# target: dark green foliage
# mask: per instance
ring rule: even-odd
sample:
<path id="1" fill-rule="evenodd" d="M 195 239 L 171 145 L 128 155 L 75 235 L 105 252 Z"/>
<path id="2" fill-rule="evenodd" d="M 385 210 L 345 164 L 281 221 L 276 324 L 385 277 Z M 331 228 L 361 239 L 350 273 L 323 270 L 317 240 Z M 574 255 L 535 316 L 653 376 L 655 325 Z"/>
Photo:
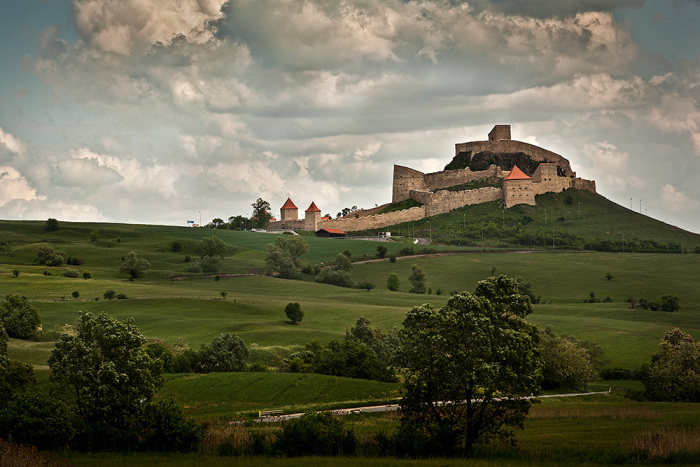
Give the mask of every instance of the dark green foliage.
<path id="1" fill-rule="evenodd" d="M 635 379 L 633 372 L 628 369 L 624 368 L 614 367 L 616 368 L 608 368 L 601 371 L 600 374 L 601 379 L 606 380 L 631 380 Z"/>
<path id="2" fill-rule="evenodd" d="M 365 279 L 367 280 L 360 281 L 355 284 L 355 288 L 362 289 L 364 289 L 368 291 L 375 289 L 376 287 L 375 283 L 371 280 L 369 279 Z"/>
<path id="3" fill-rule="evenodd" d="M 18 269 L 14 269 L 12 273 L 14 277 L 18 277 L 20 273 L 20 270 Z"/>
<path id="4" fill-rule="evenodd" d="M 675 295 L 667 294 L 660 297 L 661 306 L 661 310 L 667 312 L 674 312 L 680 310 L 680 299 Z"/>
<path id="5" fill-rule="evenodd" d="M 412 287 L 408 292 L 420 294 L 425 294 L 426 290 L 425 279 L 425 274 L 423 270 L 419 266 L 414 264 L 412 267 L 412 272 L 409 277 Z"/>
<path id="6" fill-rule="evenodd" d="M 525 296 L 529 297 L 532 304 L 537 304 L 541 302 L 541 297 L 535 295 L 530 282 L 526 282 L 523 278 L 517 276 L 516 281 L 518 285 L 518 293 Z"/>
<path id="7" fill-rule="evenodd" d="M 116 298 L 116 293 L 114 290 L 110 289 L 111 290 L 107 290 L 103 295 L 104 300 L 105 299 L 112 300 Z"/>
<path id="8" fill-rule="evenodd" d="M 59 226 L 57 219 L 53 218 L 48 218 L 46 222 L 45 229 L 45 230 L 50 232 L 58 230 Z"/>
<path id="9" fill-rule="evenodd" d="M 329 266 L 322 268 L 316 278 L 317 282 L 333 285 L 343 287 L 352 288 L 354 285 L 351 275 L 346 271 L 342 270 L 337 270 Z"/>
<path id="10" fill-rule="evenodd" d="M 248 351 L 242 339 L 234 334 L 226 333 L 219 336 L 215 337 L 210 345 L 203 344 L 199 354 L 198 368 L 202 372 L 226 372 L 243 371 L 248 357 Z"/>
<path id="11" fill-rule="evenodd" d="M 81 449 L 94 450 L 115 450 L 132 446 L 146 407 L 158 388 L 163 385 L 162 364 L 152 359 L 142 347 L 145 341 L 131 319 L 123 322 L 110 317 L 103 313 L 96 317 L 90 313 L 81 311 L 75 334 L 62 334 L 48 360 L 52 380 L 63 390 L 69 401 L 71 409 L 80 420 L 75 441 Z"/>
<path id="12" fill-rule="evenodd" d="M 285 313 L 288 319 L 294 324 L 296 324 L 302 321 L 304 314 L 299 303 L 298 302 L 294 302 L 286 305 L 285 309 Z"/>
<path id="13" fill-rule="evenodd" d="M 289 457 L 306 456 L 335 456 L 339 455 L 348 456 L 353 455 L 356 451 L 358 442 L 353 430 L 345 427 L 345 423 L 328 412 L 320 412 L 318 413 L 308 413 L 297 419 L 285 423 L 274 444 L 274 449 L 284 455 Z"/>
<path id="14" fill-rule="evenodd" d="M 367 345 L 351 340 L 338 341 L 333 340 L 317 353 L 313 365 L 313 372 L 315 373 L 346 377 L 390 382 L 394 382 L 397 380 L 393 370 L 386 365 Z"/>
<path id="15" fill-rule="evenodd" d="M 167 346 L 160 342 L 152 342 L 146 348 L 146 352 L 152 360 L 161 362 L 164 373 L 171 373 L 175 372 L 174 370 L 175 356 L 171 350 Z"/>
<path id="16" fill-rule="evenodd" d="M 385 258 L 387 254 L 388 250 L 388 248 L 384 245 L 380 245 L 376 247 L 379 258 Z"/>
<path id="17" fill-rule="evenodd" d="M 605 276 L 607 280 L 611 280 L 615 277 L 610 273 L 609 272 L 605 274 L 607 275 Z"/>
<path id="18" fill-rule="evenodd" d="M 21 339 L 28 339 L 34 336 L 38 327 L 41 322 L 41 319 L 36 308 L 30 304 L 26 297 L 22 297 L 12 294 L 8 294 L 0 304 L 0 321 L 6 332 L 9 337 Z"/>
<path id="19" fill-rule="evenodd" d="M 377 214 L 380 214 L 408 209 L 414 207 L 419 207 L 424 205 L 416 200 L 411 199 L 407 199 L 399 202 L 390 204 L 386 206 L 377 212 Z"/>
<path id="20" fill-rule="evenodd" d="M 271 217 L 269 213 L 271 209 L 270 204 L 266 201 L 259 197 L 252 205 L 253 209 L 251 220 L 254 225 L 252 227 L 264 229 L 268 227 Z"/>
<path id="21" fill-rule="evenodd" d="M 211 256 L 205 256 L 200 259 L 199 264 L 203 272 L 207 273 L 211 273 L 220 272 L 223 266 L 221 257 L 217 255 Z M 196 263 L 191 264 L 197 264 Z"/>
<path id="22" fill-rule="evenodd" d="M 700 402 L 700 342 L 697 342 L 688 334 L 676 328 L 666 332 L 659 345 L 658 350 L 652 357 L 651 363 L 644 366 L 642 370 L 642 381 L 645 387 L 645 396 L 652 400 L 665 401 Z"/>
<path id="23" fill-rule="evenodd" d="M 150 267 L 150 263 L 144 258 L 139 258 L 136 253 L 137 252 L 132 251 L 127 254 L 122 263 L 120 267 L 120 272 L 129 274 L 131 280 L 135 279 L 142 276 Z"/>
<path id="24" fill-rule="evenodd" d="M 78 291 L 73 291 L 72 294 L 71 294 L 74 299 L 78 299 L 80 295 L 80 292 Z"/>
<path id="25" fill-rule="evenodd" d="M 56 399 L 38 394 L 24 393 L 13 398 L 0 409 L 0 439 L 10 439 L 17 443 L 32 445 L 41 450 L 51 450 L 63 448 L 68 445 L 72 435 L 72 420 L 64 404 Z"/>
<path id="26" fill-rule="evenodd" d="M 396 254 L 391 254 L 389 258 L 390 260 L 390 262 L 395 263 L 397 259 Z"/>
<path id="27" fill-rule="evenodd" d="M 275 239 L 274 243 L 268 244 L 266 246 L 267 253 L 266 257 L 267 273 L 276 273 L 280 278 L 291 279 L 299 277 L 301 273 L 301 257 L 308 249 L 308 245 L 300 236 L 283 236 Z"/>
<path id="28" fill-rule="evenodd" d="M 423 455 L 453 456 L 472 452 L 475 445 L 497 438 L 513 441 L 512 427 L 522 427 L 531 402 L 518 397 L 538 392 L 542 363 L 538 346 L 539 336 L 537 328 L 523 319 L 533 311 L 529 299 L 518 294 L 517 282 L 502 275 L 479 282 L 474 294 L 464 292 L 451 297 L 446 305 L 437 310 L 428 305 L 413 308 L 407 313 L 403 329 L 400 333 L 402 361 L 407 369 L 405 376 L 405 395 L 401 402 L 401 423 L 404 430 L 423 442 L 412 446 L 424 446 Z M 460 401 L 459 403 L 439 405 L 435 401 Z"/>
<path id="29" fill-rule="evenodd" d="M 90 272 L 86 271 L 85 270 L 82 274 L 83 279 L 90 279 L 92 276 Z"/>
<path id="30" fill-rule="evenodd" d="M 36 382 L 35 376 L 33 371 L 33 367 L 29 364 L 7 359 L 5 355 L 0 355 L 0 407 L 12 400 L 18 393 L 23 393 Z"/>
<path id="31" fill-rule="evenodd" d="M 170 247 L 170 250 L 174 252 L 178 252 L 182 251 L 183 247 L 183 246 L 181 242 L 176 240 L 177 241 L 173 241 Z"/>
<path id="32" fill-rule="evenodd" d="M 345 340 L 354 340 L 368 346 L 386 366 L 399 366 L 397 355 L 399 350 L 400 344 L 396 330 L 389 330 L 385 332 L 377 328 L 370 328 L 370 321 L 363 316 L 358 318 L 355 326 L 351 327 L 350 331 L 346 333 Z"/>
<path id="33" fill-rule="evenodd" d="M 148 405 L 145 412 L 139 450 L 166 452 L 170 451 L 189 452 L 196 449 L 203 434 L 203 428 L 192 420 L 184 417 L 182 410 L 174 401 L 170 400 Z"/>

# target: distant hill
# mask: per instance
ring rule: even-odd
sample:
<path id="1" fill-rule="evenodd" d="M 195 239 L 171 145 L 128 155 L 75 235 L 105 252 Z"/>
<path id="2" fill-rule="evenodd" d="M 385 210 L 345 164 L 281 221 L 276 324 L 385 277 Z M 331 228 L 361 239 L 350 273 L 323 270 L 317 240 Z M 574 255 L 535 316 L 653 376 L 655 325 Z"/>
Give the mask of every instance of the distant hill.
<path id="1" fill-rule="evenodd" d="M 432 238 L 432 244 L 483 246 L 503 246 L 533 248 L 558 248 L 605 251 L 680 253 L 700 252 L 700 235 L 673 226 L 621 206 L 596 193 L 572 188 L 560 193 L 546 193 L 536 197 L 537 206 L 518 205 L 504 210 L 501 202 L 492 202 L 463 207 L 447 213 L 414 222 L 408 222 L 380 229 L 401 236 Z M 378 230 L 357 232 L 356 235 L 376 235 Z"/>

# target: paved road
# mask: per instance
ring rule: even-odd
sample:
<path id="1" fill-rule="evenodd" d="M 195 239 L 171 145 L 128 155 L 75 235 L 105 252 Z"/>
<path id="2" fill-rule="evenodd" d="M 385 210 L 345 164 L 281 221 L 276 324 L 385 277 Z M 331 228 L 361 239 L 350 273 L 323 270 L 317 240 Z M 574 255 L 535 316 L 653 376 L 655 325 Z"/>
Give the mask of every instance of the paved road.
<path id="1" fill-rule="evenodd" d="M 399 404 L 390 404 L 388 405 L 384 405 L 360 407 L 332 410 L 331 413 L 340 416 L 352 414 L 395 411 L 399 409 Z M 526 397 L 526 399 L 538 399 L 564 397 L 574 397 L 594 395 L 605 394 L 609 394 L 611 391 L 601 391 L 597 392 L 572 393 L 562 394 L 545 395 Z M 253 420 L 256 422 L 279 422 L 299 418 L 305 413 L 296 413 L 294 414 L 287 414 L 267 417 L 263 417 Z"/>

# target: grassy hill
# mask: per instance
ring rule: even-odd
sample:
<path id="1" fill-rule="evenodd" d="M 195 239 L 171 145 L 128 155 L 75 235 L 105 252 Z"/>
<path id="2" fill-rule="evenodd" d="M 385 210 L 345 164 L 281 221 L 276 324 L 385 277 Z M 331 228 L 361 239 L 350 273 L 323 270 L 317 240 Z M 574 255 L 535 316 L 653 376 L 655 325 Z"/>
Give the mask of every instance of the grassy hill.
<path id="1" fill-rule="evenodd" d="M 423 220 L 357 233 L 365 235 L 375 235 L 377 231 L 389 231 L 403 235 L 425 237 L 432 236 L 433 242 L 453 245 L 494 246 L 514 246 L 538 249 L 588 249 L 600 251 L 651 252 L 691 252 L 700 247 L 700 236 L 618 205 L 598 194 L 576 189 L 569 189 L 561 193 L 546 193 L 536 197 L 537 206 L 520 205 L 504 210 L 500 202 L 492 202 L 469 206 Z"/>
<path id="2" fill-rule="evenodd" d="M 555 248 L 533 245 L 534 253 L 518 253 L 505 249 L 440 246 L 435 250 L 453 255 L 424 257 L 401 257 L 395 262 L 385 261 L 356 264 L 351 272 L 354 280 L 372 279 L 378 287 L 372 291 L 348 289 L 316 283 L 310 275 L 297 282 L 260 275 L 265 266 L 265 245 L 275 240 L 273 234 L 160 226 L 60 222 L 58 231 L 46 232 L 44 222 L 0 221 L 0 294 L 15 293 L 28 297 L 42 315 L 44 331 L 37 341 L 10 340 L 9 357 L 31 363 L 46 374 L 46 361 L 60 330 L 76 320 L 78 310 L 102 311 L 122 319 L 132 317 L 146 338 L 173 344 L 182 336 L 194 349 L 227 331 L 240 335 L 256 356 L 272 365 L 313 339 L 326 342 L 343 337 L 360 315 L 369 318 L 374 326 L 387 328 L 400 325 L 407 310 L 425 302 L 441 307 L 452 291 L 473 290 L 477 282 L 496 272 L 524 278 L 542 298 L 530 320 L 602 345 L 612 365 L 633 369 L 650 357 L 665 330 L 678 326 L 700 339 L 700 255 L 686 254 L 700 244 L 697 236 L 609 203 L 606 209 L 603 198 L 585 191 L 538 197 L 537 207 L 520 206 L 506 211 L 495 205 L 473 206 L 431 219 L 433 239 L 459 235 L 491 227 L 498 233 L 506 230 L 523 232 L 539 228 L 555 232 Z M 288 375 L 271 373 L 259 380 L 252 374 L 189 377 L 172 375 L 163 391 L 185 404 L 193 404 L 191 413 L 224 415 L 269 406 L 323 406 L 358 400 L 383 400 L 394 395 L 395 387 L 363 386 L 367 391 L 354 390 L 356 397 L 336 389 L 299 399 L 295 386 L 353 387 L 334 379 L 300 382 Z M 612 237 L 630 232 L 630 239 L 652 239 L 667 246 L 682 234 L 685 254 L 582 252 L 564 251 L 556 240 L 566 232 L 589 243 L 603 235 Z M 351 250 L 353 260 L 376 259 L 376 241 L 322 239 L 306 236 L 310 248 L 304 259 L 309 265 L 333 259 L 340 251 Z M 186 255 L 196 259 L 195 241 L 215 234 L 230 246 L 219 279 L 210 274 L 186 274 Z M 674 314 L 630 309 L 626 299 L 656 298 L 668 292 L 680 296 L 682 309 Z M 37 248 L 47 244 L 83 261 L 82 265 L 53 267 L 36 264 Z M 153 265 L 144 278 L 133 281 L 119 271 L 120 259 L 133 249 Z M 254 384 L 270 386 L 248 395 L 258 397 L 252 402 L 240 397 L 217 406 L 223 387 Z M 425 270 L 431 295 L 408 294 L 410 269 L 415 262 Z M 290 325 L 283 312 L 285 304 L 297 300 L 306 314 L 300 326 Z M 402 281 L 399 293 L 385 289 L 386 277 L 395 271 Z M 92 273 L 90 279 L 64 277 L 62 273 L 69 267 Z M 104 300 L 103 293 L 110 289 L 128 296 L 126 300 Z M 492 237 L 484 246 L 511 245 L 507 237 Z M 582 303 L 593 292 L 598 299 L 611 298 L 609 303 Z M 386 243 L 390 253 L 398 253 L 406 243 Z M 209 402 L 201 401 L 201 411 L 193 401 L 206 392 Z M 170 251 L 174 240 L 182 244 L 182 251 Z M 516 222 L 528 215 L 532 221 Z M 577 201 L 582 199 L 579 219 Z M 97 230 L 100 239 L 91 240 Z"/>

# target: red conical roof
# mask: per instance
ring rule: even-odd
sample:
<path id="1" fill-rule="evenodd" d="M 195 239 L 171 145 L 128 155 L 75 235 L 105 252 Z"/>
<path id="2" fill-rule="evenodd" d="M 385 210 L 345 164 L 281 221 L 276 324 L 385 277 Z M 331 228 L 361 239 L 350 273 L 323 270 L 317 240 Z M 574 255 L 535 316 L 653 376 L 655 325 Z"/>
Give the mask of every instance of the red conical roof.
<path id="1" fill-rule="evenodd" d="M 288 209 L 298 209 L 291 200 L 292 199 L 288 198 L 284 205 L 280 208 L 283 210 Z"/>
<path id="2" fill-rule="evenodd" d="M 307 208 L 306 212 L 321 212 L 321 210 L 316 206 L 314 202 L 312 202 L 308 209 Z"/>
<path id="3" fill-rule="evenodd" d="M 514 165 L 513 169 L 510 172 L 508 176 L 503 179 L 506 180 L 523 180 L 532 179 L 520 170 L 517 166 L 518 165 Z"/>

